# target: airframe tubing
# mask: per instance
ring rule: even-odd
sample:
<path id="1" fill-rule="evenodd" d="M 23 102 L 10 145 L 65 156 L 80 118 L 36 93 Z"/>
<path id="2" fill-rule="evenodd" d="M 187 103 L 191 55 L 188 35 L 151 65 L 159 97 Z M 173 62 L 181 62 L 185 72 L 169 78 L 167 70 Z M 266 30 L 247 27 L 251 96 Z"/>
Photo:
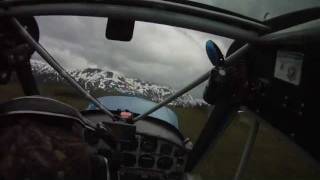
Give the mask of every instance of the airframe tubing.
<path id="1" fill-rule="evenodd" d="M 124 18 L 133 19 L 137 21 L 142 21 L 151 22 L 191 29 L 227 37 L 248 42 L 258 42 L 259 38 L 257 32 L 247 30 L 236 25 L 240 21 L 236 19 L 232 19 L 234 23 L 230 22 L 226 23 L 222 22 L 216 18 L 205 18 L 190 14 L 175 12 L 160 8 L 155 8 L 123 5 L 105 4 L 71 3 L 58 3 L 54 4 L 43 4 L 25 5 L 9 7 L 6 9 L 0 9 L 0 16 L 24 16 L 31 15 L 29 16 L 44 15 L 69 15 L 88 16 Z"/>
<path id="2" fill-rule="evenodd" d="M 255 20 L 240 17 L 236 14 L 230 14 L 217 11 L 219 10 L 209 9 L 205 8 L 196 6 L 197 5 L 184 4 L 184 2 L 180 3 L 166 1 L 152 0 L 141 0 L 137 1 L 125 0 L 110 2 L 106 1 L 102 2 L 102 1 L 98 2 L 86 3 L 87 8 L 88 7 L 95 3 L 99 5 L 114 5 L 119 4 L 117 5 L 136 7 L 147 7 L 151 9 L 163 9 L 168 11 L 179 12 L 179 13 L 188 14 L 200 17 L 211 19 L 221 20 L 223 22 L 232 24 L 236 23 L 240 26 L 249 27 L 249 29 L 256 30 L 266 31 L 270 30 L 270 27 L 266 25 Z M 7 8 L 13 8 L 13 12 L 17 10 L 23 12 L 24 7 L 28 7 L 28 1 L 23 4 L 21 3 L 18 5 L 13 2 L 7 1 L 5 2 L 0 2 L 0 7 Z M 46 1 L 45 5 L 40 3 L 36 4 L 44 7 L 49 5 L 50 6 L 58 4 L 62 4 L 61 2 L 57 2 L 51 1 L 50 4 Z M 64 8 L 71 5 L 74 6 L 74 4 L 82 4 L 78 2 L 73 3 L 71 2 L 64 2 L 63 4 Z M 67 14 L 67 11 L 63 12 Z M 60 7 L 58 6 L 52 6 L 55 7 Z"/>
<path id="3" fill-rule="evenodd" d="M 155 111 L 166 105 L 182 95 L 200 84 L 205 81 L 210 77 L 211 71 L 208 71 L 208 72 L 204 74 L 194 81 L 179 91 L 169 97 L 163 101 L 153 107 L 144 113 L 140 115 L 135 118 L 134 117 L 134 121 L 136 121 L 140 119 L 142 119 Z"/>
<path id="4" fill-rule="evenodd" d="M 197 86 L 208 79 L 212 70 L 216 70 L 214 67 L 213 69 L 204 74 L 197 79 L 195 80 L 185 87 L 169 97 L 165 100 L 161 102 L 144 113 L 134 118 L 134 121 L 136 121 L 145 117 L 162 107 L 173 101 L 175 99 Z M 236 63 L 241 59 L 239 58 L 249 50 L 250 46 L 249 44 L 246 44 L 235 52 L 226 58 L 227 65 L 233 65 L 231 64 Z"/>
<path id="5" fill-rule="evenodd" d="M 78 84 L 68 73 L 64 68 L 60 66 L 60 65 L 46 50 L 40 43 L 36 42 L 26 29 L 22 26 L 16 18 L 12 18 L 11 20 L 12 22 L 16 27 L 20 34 L 24 37 L 28 44 L 32 46 L 42 57 L 48 64 L 52 67 L 76 89 L 82 94 L 89 100 L 105 113 L 113 119 L 114 119 L 114 115 L 102 104 L 89 93 Z"/>
<path id="6" fill-rule="evenodd" d="M 251 118 L 247 118 L 253 123 L 251 125 L 249 134 L 243 151 L 240 162 L 237 169 L 236 173 L 233 180 L 238 180 L 241 178 L 246 167 L 248 162 L 253 148 L 256 138 L 259 128 L 260 123 L 256 116 L 252 112 L 248 110 L 241 111 L 250 115 L 251 113 L 252 115 L 252 120 Z"/>

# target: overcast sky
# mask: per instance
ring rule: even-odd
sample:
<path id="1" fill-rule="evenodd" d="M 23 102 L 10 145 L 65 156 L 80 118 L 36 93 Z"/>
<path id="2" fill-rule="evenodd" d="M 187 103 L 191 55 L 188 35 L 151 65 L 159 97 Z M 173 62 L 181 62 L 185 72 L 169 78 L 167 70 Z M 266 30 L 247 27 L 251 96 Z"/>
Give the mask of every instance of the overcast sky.
<path id="1" fill-rule="evenodd" d="M 128 77 L 138 78 L 144 80 L 173 87 L 179 89 L 198 77 L 203 73 L 209 70 L 212 66 L 207 58 L 205 51 L 205 42 L 210 39 L 217 43 L 224 55 L 230 45 L 232 40 L 209 34 L 170 26 L 140 22 L 136 22 L 133 38 L 130 42 L 124 42 L 108 40 L 105 37 L 105 32 L 107 19 L 103 18 L 70 16 L 64 17 L 44 17 L 37 17 L 40 30 L 40 42 L 62 65 L 68 69 L 81 69 L 89 67 L 95 67 L 103 69 L 116 71 L 121 73 Z M 198 88 L 190 94 L 199 97 L 202 90 Z M 39 58 L 36 54 L 34 58 Z"/>

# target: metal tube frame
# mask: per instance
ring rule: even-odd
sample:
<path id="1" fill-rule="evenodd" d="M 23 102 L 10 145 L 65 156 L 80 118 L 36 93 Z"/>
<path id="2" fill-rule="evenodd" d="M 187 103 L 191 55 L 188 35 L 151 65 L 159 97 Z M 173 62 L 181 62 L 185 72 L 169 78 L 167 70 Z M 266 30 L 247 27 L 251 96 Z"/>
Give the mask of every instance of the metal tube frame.
<path id="1" fill-rule="evenodd" d="M 30 15 L 28 16 L 45 15 L 68 15 L 89 16 L 123 18 L 133 19 L 137 21 L 143 21 L 156 23 L 169 25 L 186 28 L 223 36 L 248 42 L 256 42 L 259 40 L 258 33 L 254 29 L 252 31 L 242 28 L 240 21 L 235 18 L 229 19 L 224 23 L 225 17 L 221 13 L 220 16 L 222 17 L 210 18 L 210 14 L 206 17 L 195 14 L 184 12 L 171 11 L 165 8 L 162 8 L 158 6 L 152 8 L 143 6 L 135 6 L 123 4 L 89 3 L 56 3 L 52 4 L 49 3 L 45 4 L 20 5 L 9 7 L 5 9 L 0 9 L 0 16 L 23 16 Z"/>
<path id="2" fill-rule="evenodd" d="M 137 6 L 154 8 L 163 9 L 171 11 L 178 12 L 195 15 L 201 17 L 212 19 L 218 19 L 222 21 L 234 24 L 235 23 L 241 26 L 246 26 L 253 30 L 267 31 L 270 30 L 270 27 L 264 24 L 263 24 L 256 20 L 232 12 L 228 12 L 224 10 L 210 6 L 204 6 L 201 4 L 193 2 L 176 2 L 153 0 L 141 0 L 137 1 L 125 0 L 119 1 L 106 1 L 104 2 L 100 1 L 98 2 L 92 1 L 91 4 L 96 4 L 94 3 L 103 4 L 115 4 L 131 6 Z M 17 6 L 24 6 L 32 3 L 32 1 L 28 2 L 22 1 L 18 2 L 19 1 L 6 1 L 0 2 L 0 8 L 2 7 L 7 8 L 11 8 Z M 49 3 L 53 3 L 57 4 L 62 2 L 57 1 L 57 2 L 52 1 Z M 68 2 L 63 4 L 70 4 L 71 1 Z M 37 4 L 41 4 L 41 2 L 37 2 Z M 75 1 L 76 4 L 80 2 Z M 48 4 L 48 2 L 45 3 Z"/>
<path id="3" fill-rule="evenodd" d="M 201 76 L 197 79 L 186 86 L 182 89 L 177 92 L 158 104 L 151 108 L 149 110 L 133 119 L 136 121 L 140 119 L 142 119 L 152 113 L 164 106 L 168 104 L 185 93 L 189 91 L 208 79 L 210 77 L 211 71 L 217 71 L 217 70 L 214 66 L 214 68 Z M 248 44 L 246 44 L 235 52 L 226 58 L 226 66 L 230 66 L 234 64 L 234 63 L 238 63 L 241 59 L 240 57 L 244 54 L 250 49 L 250 45 Z"/>
<path id="4" fill-rule="evenodd" d="M 115 118 L 113 114 L 102 104 L 95 98 L 78 84 L 59 63 L 47 52 L 45 48 L 43 48 L 41 44 L 36 41 L 29 33 L 19 22 L 16 18 L 12 18 L 11 20 L 19 32 L 25 39 L 29 45 L 33 47 L 51 67 L 57 71 L 59 75 L 60 75 L 64 78 L 76 89 L 95 105 L 100 109 L 107 115 L 113 119 L 115 120 Z"/>
<path id="5" fill-rule="evenodd" d="M 241 159 L 236 172 L 233 180 L 239 180 L 242 176 L 246 168 L 252 152 L 254 145 L 259 129 L 260 123 L 258 119 L 254 113 L 246 109 L 244 110 L 239 111 L 239 115 L 241 113 L 247 113 L 253 117 L 250 122 L 252 123 L 250 129 L 249 134 L 246 141 L 241 158 Z"/>
<path id="6" fill-rule="evenodd" d="M 144 113 L 140 115 L 135 118 L 134 117 L 134 121 L 137 121 L 144 118 L 155 111 L 168 104 L 177 98 L 181 96 L 192 89 L 208 79 L 210 77 L 211 71 L 208 71 L 208 72 L 204 74 L 194 81 L 188 85 L 184 87 L 184 88 L 173 94 L 166 99 L 156 105 L 148 110 Z"/>

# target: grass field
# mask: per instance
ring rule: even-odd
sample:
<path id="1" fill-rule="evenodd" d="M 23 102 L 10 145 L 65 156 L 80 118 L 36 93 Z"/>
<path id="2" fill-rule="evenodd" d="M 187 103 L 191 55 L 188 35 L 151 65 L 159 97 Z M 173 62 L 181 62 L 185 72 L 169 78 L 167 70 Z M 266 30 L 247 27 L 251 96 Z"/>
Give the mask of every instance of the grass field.
<path id="1" fill-rule="evenodd" d="M 276 179 L 277 180 L 287 179 L 300 180 L 313 180 L 320 179 L 320 170 L 319 166 L 294 144 L 290 142 L 276 130 L 275 130 L 267 124 L 262 123 L 260 129 L 255 146 L 243 179 L 254 180 Z M 233 122 L 222 137 L 218 142 L 215 148 L 211 147 L 209 151 L 201 161 L 193 173 L 201 175 L 202 179 L 232 179 L 237 168 L 245 141 L 248 134 L 249 126 L 246 119 L 251 117 L 240 116 L 235 118 Z M 193 142 L 195 142 L 206 122 L 207 112 L 206 108 L 172 108 L 177 113 L 179 120 L 179 125 L 182 132 L 185 136 L 190 137 Z M 87 107 L 87 101 L 71 89 L 60 86 L 41 86 L 40 89 L 43 95 L 56 98 L 80 109 Z M 9 86 L 0 86 L 0 100 L 3 101 L 22 95 L 20 87 L 16 84 L 12 84 Z"/>

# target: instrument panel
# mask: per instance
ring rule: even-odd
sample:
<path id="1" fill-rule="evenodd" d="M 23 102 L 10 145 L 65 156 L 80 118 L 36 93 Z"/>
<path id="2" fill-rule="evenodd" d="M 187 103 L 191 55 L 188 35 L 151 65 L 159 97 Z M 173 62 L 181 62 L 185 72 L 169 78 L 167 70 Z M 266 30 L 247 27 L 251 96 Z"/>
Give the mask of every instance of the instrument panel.
<path id="1" fill-rule="evenodd" d="M 117 148 L 120 153 L 121 151 L 121 163 L 120 167 L 119 174 L 120 179 L 167 179 L 170 177 L 170 179 L 179 179 L 182 174 L 184 170 L 184 166 L 186 161 L 186 150 L 179 146 L 167 140 L 156 138 L 158 137 L 142 134 L 137 134 L 135 140 L 130 142 L 123 142 L 119 143 Z M 144 172 L 148 170 L 148 174 Z M 144 173 L 139 173 L 143 171 Z M 173 176 L 177 176 L 173 178 Z"/>
<path id="2" fill-rule="evenodd" d="M 116 176 L 118 180 L 133 179 L 131 180 L 138 179 L 155 180 L 170 179 L 175 180 L 182 179 L 183 174 L 189 151 L 184 144 L 184 139 L 177 129 L 170 128 L 162 123 L 158 123 L 149 119 L 139 121 L 134 125 L 127 125 L 135 127 L 135 133 L 133 137 L 124 138 L 119 140 L 114 143 L 110 143 L 102 138 L 99 138 L 92 133 L 86 132 L 84 135 L 86 140 L 92 148 L 93 153 L 97 153 L 104 156 L 113 161 L 113 166 L 117 167 L 116 172 Z M 117 128 L 125 125 L 122 123 L 115 123 L 108 119 L 105 115 L 93 113 L 84 115 L 91 121 L 97 123 L 101 122 L 112 124 L 112 127 L 116 126 Z M 126 132 L 130 134 L 130 130 L 125 130 Z"/>

